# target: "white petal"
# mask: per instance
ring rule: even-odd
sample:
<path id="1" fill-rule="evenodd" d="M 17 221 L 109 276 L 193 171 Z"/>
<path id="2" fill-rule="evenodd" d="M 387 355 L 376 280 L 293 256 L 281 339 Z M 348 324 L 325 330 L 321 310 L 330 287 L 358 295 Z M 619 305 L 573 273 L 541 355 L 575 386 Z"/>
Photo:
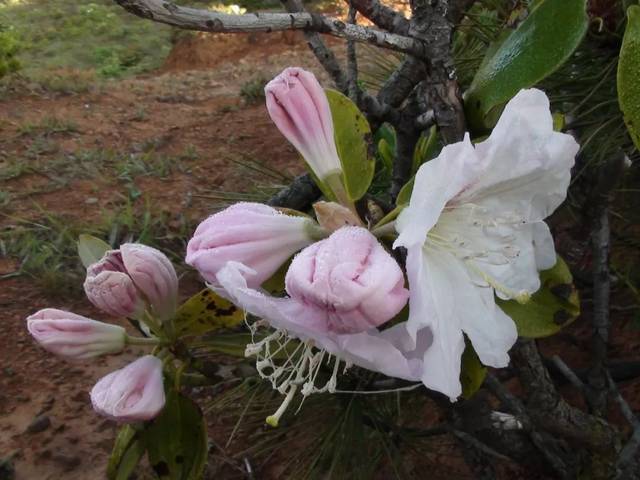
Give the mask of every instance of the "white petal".
<path id="1" fill-rule="evenodd" d="M 440 392 L 454 400 L 461 394 L 460 373 L 461 356 L 465 347 L 461 326 L 461 318 L 456 313 L 457 291 L 459 282 L 469 282 L 467 274 L 460 278 L 453 276 L 449 270 L 448 263 L 457 261 L 452 255 L 438 252 L 424 252 L 421 246 L 409 248 L 407 262 L 407 273 L 410 285 L 410 313 L 408 323 L 408 331 L 416 340 L 416 331 L 428 327 L 433 337 L 433 342 L 424 355 L 424 368 L 422 380 L 427 387 Z"/>
<path id="2" fill-rule="evenodd" d="M 536 224 L 522 223 L 495 225 L 475 224 L 473 215 L 469 214 L 470 208 L 446 209 L 430 234 L 438 238 L 455 239 L 451 243 L 451 248 L 455 248 L 456 256 L 460 259 L 466 256 L 471 257 L 464 263 L 476 274 L 483 272 L 504 289 L 497 289 L 497 294 L 502 298 L 512 298 L 523 290 L 530 293 L 535 292 L 540 286 L 533 235 Z M 509 295 L 507 291 L 513 291 L 513 295 Z"/>
<path id="3" fill-rule="evenodd" d="M 552 268 L 555 264 L 557 260 L 554 243 L 551 233 L 548 226 L 545 222 L 537 222 L 533 224 L 533 243 L 534 247 L 536 264 L 538 270 L 546 270 Z"/>
<path id="4" fill-rule="evenodd" d="M 480 286 L 476 284 L 463 263 L 459 261 L 452 261 L 448 264 L 448 274 L 453 282 L 455 278 L 455 311 L 453 315 L 458 317 L 462 329 L 467 335 L 480 359 L 483 364 L 497 368 L 501 368 L 507 366 L 509 362 L 508 352 L 517 339 L 517 330 L 514 322 L 495 303 L 493 289 L 487 286 Z"/>
<path id="5" fill-rule="evenodd" d="M 439 156 L 421 166 L 416 175 L 409 206 L 404 209 L 396 221 L 396 228 L 400 235 L 394 244 L 394 248 L 401 246 L 408 247 L 424 243 L 427 233 L 437 221 L 446 203 L 466 187 L 476 176 L 479 164 L 467 133 L 463 141 L 444 147 Z"/>
<path id="6" fill-rule="evenodd" d="M 571 135 L 554 132 L 552 128 L 552 118 L 547 97 L 540 90 L 530 89 L 519 92 L 507 105 L 501 117 L 489 138 L 475 147 L 482 166 L 483 172 L 472 185 L 453 200 L 456 204 L 471 203 L 485 207 L 494 212 L 517 212 L 525 222 L 541 221 L 548 216 L 564 201 L 570 180 L 570 171 L 579 147 Z"/>

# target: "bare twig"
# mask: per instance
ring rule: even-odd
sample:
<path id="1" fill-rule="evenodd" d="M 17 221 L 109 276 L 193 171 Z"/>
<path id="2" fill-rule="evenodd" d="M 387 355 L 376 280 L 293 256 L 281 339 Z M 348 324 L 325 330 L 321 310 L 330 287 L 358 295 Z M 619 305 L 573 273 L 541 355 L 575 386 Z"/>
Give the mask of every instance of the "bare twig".
<path id="1" fill-rule="evenodd" d="M 292 13 L 250 13 L 238 15 L 180 6 L 164 0 L 114 0 L 128 11 L 140 17 L 181 28 L 191 30 L 221 33 L 256 32 L 270 32 L 288 30 L 297 30 L 317 32 L 368 43 L 381 47 L 410 54 L 422 58 L 426 56 L 426 47 L 422 40 L 357 25 L 350 25 L 340 20 L 306 12 Z"/>
<path id="2" fill-rule="evenodd" d="M 585 385 L 575 372 L 558 356 L 554 355 L 551 359 L 554 365 L 574 387 L 583 392 L 584 392 Z"/>
<path id="3" fill-rule="evenodd" d="M 321 37 L 317 32 L 305 31 L 304 35 L 309 47 L 325 70 L 331 77 L 339 90 L 346 94 L 348 90 L 348 81 L 346 75 L 342 70 L 333 52 L 324 42 Z M 282 3 L 287 11 L 293 13 L 297 13 L 305 11 L 301 0 L 283 0 Z"/>
<path id="4" fill-rule="evenodd" d="M 407 35 L 409 31 L 409 21 L 400 13 L 382 4 L 377 0 L 351 0 L 351 4 L 364 16 L 370 20 L 379 27 L 391 32 L 403 35 Z"/>
<path id="5" fill-rule="evenodd" d="M 616 478 L 621 479 L 631 478 L 631 469 L 637 465 L 636 453 L 640 447 L 640 421 L 624 398 L 622 396 L 616 384 L 607 371 L 607 379 L 609 386 L 610 392 L 618 404 L 622 413 L 625 418 L 633 428 L 633 432 L 620 453 L 617 464 L 618 472 Z M 635 474 L 637 479 L 638 473 Z"/>
<path id="6" fill-rule="evenodd" d="M 609 334 L 610 276 L 609 265 L 610 239 L 609 214 L 610 194 L 618 182 L 623 169 L 625 155 L 621 152 L 602 168 L 598 181 L 590 200 L 594 206 L 594 221 L 591 235 L 594 267 L 593 272 L 593 315 L 592 319 L 593 333 L 592 341 L 593 361 L 588 376 L 587 400 L 592 411 L 600 416 L 606 415 L 607 399 L 607 353 Z"/>
<path id="7" fill-rule="evenodd" d="M 360 89 L 358 85 L 358 73 L 357 58 L 356 45 L 354 40 L 348 38 L 347 43 L 347 68 L 348 90 L 348 96 L 357 104 L 359 103 Z M 350 24 L 356 24 L 357 11 L 351 0 L 349 6 L 347 21 Z"/>
<path id="8" fill-rule="evenodd" d="M 526 408 L 520 400 L 505 388 L 503 384 L 492 374 L 488 374 L 485 379 L 485 382 L 489 388 L 496 396 L 502 402 L 515 413 L 515 418 L 523 427 L 528 432 L 532 442 L 538 450 L 549 463 L 553 470 L 563 478 L 568 478 L 569 474 L 568 469 L 564 462 L 553 450 L 553 445 L 548 445 L 541 434 L 535 430 L 533 423 L 527 412 Z"/>

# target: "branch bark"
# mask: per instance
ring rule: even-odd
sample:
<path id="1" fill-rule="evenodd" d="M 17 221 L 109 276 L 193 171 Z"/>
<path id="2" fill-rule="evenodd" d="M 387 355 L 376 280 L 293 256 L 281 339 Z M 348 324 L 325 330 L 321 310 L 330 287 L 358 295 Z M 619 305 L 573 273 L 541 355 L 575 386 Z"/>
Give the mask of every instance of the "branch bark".
<path id="1" fill-rule="evenodd" d="M 309 174 L 305 174 L 295 178 L 291 184 L 277 193 L 267 202 L 269 206 L 278 207 L 284 207 L 302 211 L 307 210 L 315 200 L 321 196 L 321 192 Z"/>
<path id="2" fill-rule="evenodd" d="M 610 479 L 615 470 L 619 439 L 617 430 L 601 418 L 586 413 L 568 404 L 558 393 L 543 363 L 535 343 L 531 340 L 521 340 L 512 351 L 512 358 L 527 397 L 526 408 L 532 422 L 540 429 L 565 440 L 575 448 L 582 448 L 588 450 L 588 458 L 593 478 Z"/>
<path id="3" fill-rule="evenodd" d="M 351 0 L 351 4 L 365 17 L 379 27 L 391 32 L 403 35 L 407 35 L 410 27 L 409 21 L 400 13 L 382 4 L 377 0 Z"/>
<path id="4" fill-rule="evenodd" d="M 143 18 L 185 29 L 218 33 L 259 32 L 270 32 L 288 30 L 298 30 L 329 34 L 334 36 L 372 44 L 376 46 L 410 54 L 422 58 L 426 55 L 426 46 L 422 41 L 407 36 L 399 35 L 357 25 L 352 25 L 339 20 L 308 12 L 288 13 L 251 13 L 240 15 L 227 14 L 219 12 L 180 6 L 164 0 L 115 0 L 118 4 L 131 13 Z"/>

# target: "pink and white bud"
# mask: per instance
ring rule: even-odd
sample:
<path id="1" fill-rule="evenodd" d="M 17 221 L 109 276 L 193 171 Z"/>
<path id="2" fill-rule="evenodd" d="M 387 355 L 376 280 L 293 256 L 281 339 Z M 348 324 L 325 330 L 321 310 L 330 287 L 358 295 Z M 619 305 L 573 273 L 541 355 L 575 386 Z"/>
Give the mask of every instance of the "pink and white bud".
<path id="1" fill-rule="evenodd" d="M 151 420 L 160 413 L 165 403 L 165 398 L 161 360 L 151 355 L 147 355 L 140 358 L 121 369 L 113 372 L 100 379 L 90 392 L 91 399 L 94 410 L 100 414 L 117 421 L 126 423 Z"/>
<path id="2" fill-rule="evenodd" d="M 311 169 L 321 181 L 333 174 L 341 173 L 342 169 L 334 138 L 334 129 L 330 107 L 325 92 L 313 74 L 300 68 L 291 67 L 286 69 L 272 80 L 265 86 L 266 104 L 269 115 L 280 131 L 294 146 L 304 158 Z"/>
<path id="3" fill-rule="evenodd" d="M 124 349 L 127 337 L 125 330 L 119 326 L 96 321 L 70 312 L 50 308 L 41 310 L 27 318 L 27 327 L 29 332 L 42 347 L 51 353 L 73 359 L 84 359 L 110 353 L 117 353 Z"/>
<path id="4" fill-rule="evenodd" d="M 177 305 L 178 281 L 174 267 L 166 256 L 156 249 L 141 244 L 129 243 L 121 245 L 120 249 L 106 252 L 102 259 L 88 267 L 84 287 L 87 297 L 95 306 L 111 315 L 140 318 L 148 305 L 154 314 L 163 319 L 169 318 L 175 311 Z"/>
<path id="5" fill-rule="evenodd" d="M 408 290 L 404 288 L 404 277 L 399 265 L 368 230 L 358 227 L 344 227 L 334 232 L 331 236 L 308 247 L 294 258 L 285 279 L 286 289 L 291 298 L 303 304 L 318 307 L 326 312 L 326 324 L 328 332 L 341 333 L 356 333 L 368 331 L 386 322 L 399 313 L 406 303 L 409 296 Z"/>
<path id="6" fill-rule="evenodd" d="M 240 262 L 254 270 L 257 274 L 250 279 L 251 286 L 257 287 L 269 278 L 295 253 L 313 242 L 320 234 L 320 227 L 312 220 L 306 217 L 287 215 L 269 206 L 255 203 L 239 203 L 209 217 L 198 226 L 187 247 L 186 263 L 196 268 L 206 281 L 217 285 L 216 273 L 230 261 Z"/>

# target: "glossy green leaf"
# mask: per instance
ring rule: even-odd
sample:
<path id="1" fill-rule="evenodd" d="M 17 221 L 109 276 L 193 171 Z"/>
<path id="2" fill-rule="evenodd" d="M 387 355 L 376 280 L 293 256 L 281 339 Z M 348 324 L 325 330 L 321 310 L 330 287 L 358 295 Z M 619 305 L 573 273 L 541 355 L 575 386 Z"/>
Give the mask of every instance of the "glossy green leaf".
<path id="1" fill-rule="evenodd" d="M 636 148 L 640 149 L 640 30 L 640 6 L 631 6 L 627 11 L 627 24 L 620 53 L 617 75 L 618 98 L 627 128 Z"/>
<path id="2" fill-rule="evenodd" d="M 507 301 L 497 299 L 498 304 L 506 314 L 510 316 L 515 322 L 517 327 L 519 336 L 531 338 L 545 337 L 556 333 L 561 329 L 576 319 L 580 312 L 580 305 L 578 292 L 572 282 L 572 276 L 568 267 L 559 256 L 557 262 L 553 268 L 540 272 L 541 288 L 531 297 L 530 301 L 524 304 L 520 304 L 513 300 Z"/>
<path id="3" fill-rule="evenodd" d="M 128 480 L 138 464 L 145 451 L 144 444 L 140 437 L 139 432 L 129 425 L 125 425 L 118 432 L 108 464 L 107 469 L 107 476 L 108 480 Z"/>
<path id="4" fill-rule="evenodd" d="M 375 169 L 375 160 L 369 151 L 369 144 L 371 137 L 371 129 L 365 117 L 355 104 L 347 97 L 338 91 L 327 89 L 326 93 L 331 110 L 334 127 L 336 145 L 342 166 L 345 186 L 347 194 L 352 201 L 360 199 L 367 191 L 372 181 Z"/>
<path id="5" fill-rule="evenodd" d="M 87 267 L 101 259 L 106 251 L 111 250 L 111 246 L 104 241 L 91 235 L 85 234 L 80 234 L 77 243 L 77 248 L 82 264 Z"/>
<path id="6" fill-rule="evenodd" d="M 486 367 L 482 365 L 477 355 L 470 342 L 465 337 L 465 349 L 462 357 L 460 379 L 462 386 L 462 394 L 463 398 L 468 399 L 472 397 L 482 385 L 487 372 Z"/>
<path id="7" fill-rule="evenodd" d="M 498 41 L 485 58 L 465 96 L 465 109 L 469 123 L 476 130 L 486 130 L 494 125 L 501 107 L 521 89 L 533 86 L 551 74 L 565 62 L 581 42 L 588 28 L 588 16 L 586 10 L 586 0 L 544 0 L 537 3 L 527 18 L 502 42 Z"/>
<path id="8" fill-rule="evenodd" d="M 167 394 L 166 404 L 161 414 L 155 419 L 147 424 L 142 435 L 147 451 L 149 463 L 157 475 L 162 480 L 201 480 L 206 463 L 208 447 L 206 425 L 199 407 L 189 398 L 171 390 Z"/>
<path id="9" fill-rule="evenodd" d="M 177 337 L 185 335 L 200 335 L 215 330 L 223 328 L 231 328 L 241 323 L 244 319 L 244 312 L 229 301 L 221 297 L 209 289 L 205 288 L 197 294 L 192 297 L 179 307 L 177 312 L 173 320 L 174 331 Z"/>

